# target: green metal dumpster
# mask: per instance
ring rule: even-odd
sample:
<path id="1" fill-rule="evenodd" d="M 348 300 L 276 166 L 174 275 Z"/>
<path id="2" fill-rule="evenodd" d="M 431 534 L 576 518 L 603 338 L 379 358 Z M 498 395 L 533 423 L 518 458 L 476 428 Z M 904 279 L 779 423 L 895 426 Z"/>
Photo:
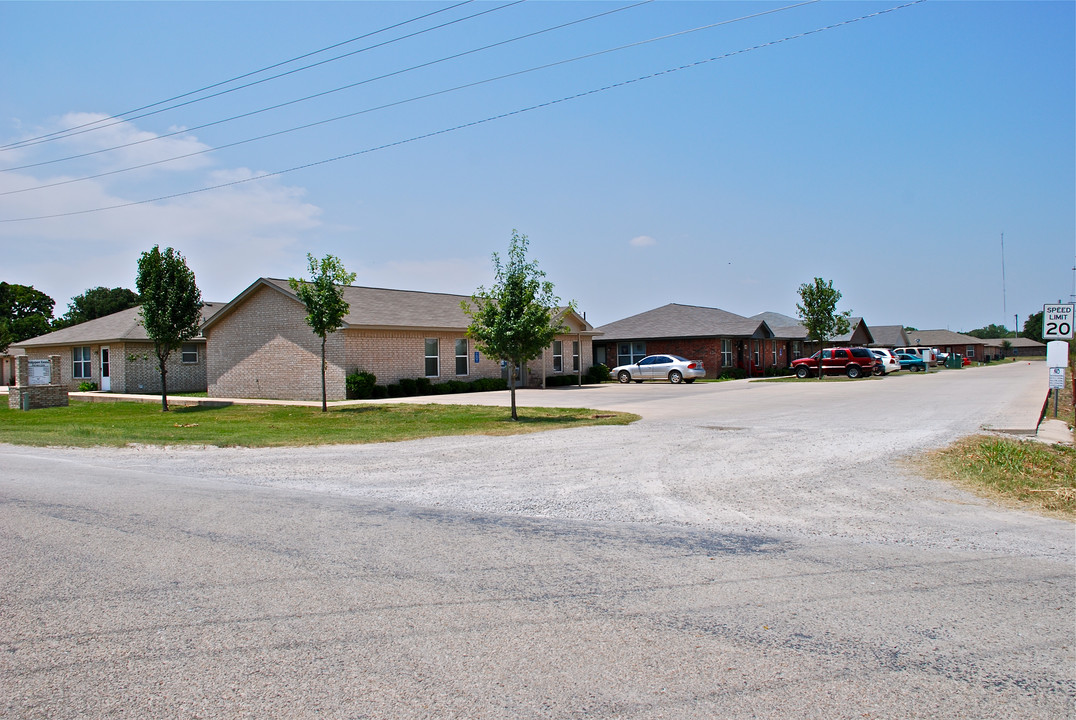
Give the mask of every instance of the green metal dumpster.
<path id="1" fill-rule="evenodd" d="M 946 368 L 953 369 L 959 369 L 963 367 L 963 360 L 962 356 L 956 353 L 949 353 L 945 363 Z"/>

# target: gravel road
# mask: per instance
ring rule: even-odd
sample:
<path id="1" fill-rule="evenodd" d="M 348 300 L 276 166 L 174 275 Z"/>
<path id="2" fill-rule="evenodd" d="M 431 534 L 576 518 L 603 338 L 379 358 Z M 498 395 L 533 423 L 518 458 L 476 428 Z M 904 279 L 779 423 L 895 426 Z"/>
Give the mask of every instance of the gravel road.
<path id="1" fill-rule="evenodd" d="M 258 450 L 201 448 L 45 449 L 0 446 L 1 551 L 0 670 L 6 697 L 4 717 L 663 718 L 768 717 L 870 718 L 1073 717 L 1076 700 L 1073 525 L 1003 508 L 917 474 L 908 459 L 983 427 L 1032 428 L 1047 385 L 1042 363 L 847 382 L 613 385 L 520 393 L 520 405 L 572 405 L 637 412 L 645 419 L 635 424 L 505 438 L 442 438 L 394 444 Z M 479 399 L 503 404 L 506 393 Z"/>

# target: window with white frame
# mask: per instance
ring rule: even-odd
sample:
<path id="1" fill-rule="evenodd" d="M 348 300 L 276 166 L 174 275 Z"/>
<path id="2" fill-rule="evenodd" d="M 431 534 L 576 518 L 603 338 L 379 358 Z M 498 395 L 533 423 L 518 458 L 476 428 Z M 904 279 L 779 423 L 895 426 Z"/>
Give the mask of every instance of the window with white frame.
<path id="1" fill-rule="evenodd" d="M 753 347 L 753 362 L 756 367 L 761 364 L 760 355 L 760 342 L 755 340 Z"/>
<path id="2" fill-rule="evenodd" d="M 646 356 L 646 342 L 635 342 L 633 343 L 618 343 L 618 350 L 617 365 L 629 365 L 637 362 Z"/>
<path id="3" fill-rule="evenodd" d="M 580 345 L 578 341 L 572 341 L 572 353 L 573 357 L 572 362 L 572 368 L 573 372 L 580 372 Z"/>
<path id="4" fill-rule="evenodd" d="M 468 344 L 466 339 L 457 339 L 455 342 L 455 375 L 460 376 L 468 375 Z"/>
<path id="5" fill-rule="evenodd" d="M 732 343 L 731 339 L 722 339 L 721 344 L 721 365 L 724 367 L 731 367 L 733 363 Z"/>
<path id="6" fill-rule="evenodd" d="M 90 346 L 73 347 L 73 366 L 72 377 L 75 379 L 88 379 L 92 377 L 92 368 Z"/>
<path id="7" fill-rule="evenodd" d="M 424 371 L 426 377 L 435 377 L 439 376 L 439 340 L 436 338 L 427 338 L 425 341 L 425 366 Z"/>
<path id="8" fill-rule="evenodd" d="M 778 346 L 776 342 L 772 342 L 772 363 L 775 367 L 778 363 Z"/>
<path id="9" fill-rule="evenodd" d="M 554 340 L 553 343 L 553 372 L 562 372 L 563 368 L 562 357 L 562 341 Z"/>
<path id="10" fill-rule="evenodd" d="M 198 362 L 198 346 L 194 343 L 184 343 L 181 348 L 181 362 L 184 364 L 194 364 Z"/>
<path id="11" fill-rule="evenodd" d="M 792 343 L 792 355 L 793 359 L 797 359 L 802 357 L 802 342 L 798 340 L 794 340 Z"/>
<path id="12" fill-rule="evenodd" d="M 966 346 L 966 356 L 970 358 L 975 358 L 975 346 Z"/>

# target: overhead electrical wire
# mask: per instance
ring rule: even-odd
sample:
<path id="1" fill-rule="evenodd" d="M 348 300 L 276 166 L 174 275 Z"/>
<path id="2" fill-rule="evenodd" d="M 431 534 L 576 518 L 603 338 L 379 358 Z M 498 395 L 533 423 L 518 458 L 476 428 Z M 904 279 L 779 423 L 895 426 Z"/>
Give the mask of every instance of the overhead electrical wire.
<path id="1" fill-rule="evenodd" d="M 821 0 L 806 0 L 799 3 L 663 35 L 636 42 L 485 79 L 325 119 L 193 152 L 87 176 L 72 178 L 25 188 L 0 192 L 0 197 L 50 188 L 104 177 L 184 159 L 258 141 L 421 100 L 501 80 L 615 52 L 720 26 L 819 2 Z M 190 128 L 186 130 L 72 157 L 82 157 L 107 151 L 144 143 L 198 129 Z M 45 163 L 6 169 L 1 172 L 32 167 Z M 599 16 L 592 16 L 568 24 L 574 24 Z M 520 37 L 528 37 L 550 30 L 548 29 Z"/>
<path id="2" fill-rule="evenodd" d="M 251 177 L 192 190 L 169 194 L 158 197 L 83 210 L 28 217 L 0 219 L 0 223 L 26 222 L 89 214 L 174 199 L 226 188 L 295 172 L 454 132 L 590 96 L 751 52 L 849 25 L 920 4 L 927 0 L 912 0 L 906 3 L 760 44 L 619 82 L 500 114 L 392 142 L 276 171 L 262 173 Z"/>
<path id="3" fill-rule="evenodd" d="M 514 0 L 503 5 L 450 21 L 389 40 L 352 51 L 348 53 L 307 65 L 198 98 L 130 117 L 111 116 L 63 131 L 59 131 L 34 139 L 27 139 L 0 147 L 0 151 L 20 149 L 103 129 L 207 100 L 284 77 L 403 40 L 408 39 L 461 22 L 502 10 L 526 2 L 526 0 Z M 270 67 L 275 67 L 292 61 L 286 61 Z M 255 71 L 242 77 L 252 75 L 262 71 Z M 177 97 L 184 97 L 193 93 L 187 93 Z M 383 29 L 370 34 L 375 34 L 385 31 Z M 156 107 L 160 102 L 146 107 Z M 94 124 L 97 127 L 86 127 Z M 226 84 L 229 80 L 218 84 Z"/>
<path id="4" fill-rule="evenodd" d="M 0 173 L 32 168 L 91 156 L 185 134 L 318 98 L 380 80 L 385 79 L 459 58 L 599 18 L 654 2 L 654 0 L 641 0 L 636 3 L 528 33 L 487 45 L 377 76 L 327 90 L 314 94 L 243 113 L 226 118 L 143 139 L 83 153 L 59 158 L 0 169 Z M 821 0 L 805 0 L 800 5 L 818 2 Z M 362 113 L 353 113 L 334 119 L 341 119 Z M 307 125 L 295 129 L 302 129 L 311 125 Z"/>

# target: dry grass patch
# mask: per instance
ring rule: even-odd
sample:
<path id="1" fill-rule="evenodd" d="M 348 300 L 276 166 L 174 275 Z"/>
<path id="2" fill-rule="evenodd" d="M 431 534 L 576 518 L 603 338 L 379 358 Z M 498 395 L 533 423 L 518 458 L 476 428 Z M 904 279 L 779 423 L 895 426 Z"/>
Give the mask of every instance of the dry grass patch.
<path id="1" fill-rule="evenodd" d="M 978 435 L 963 439 L 948 447 L 929 454 L 925 462 L 937 474 L 981 495 L 1009 505 L 1041 512 L 1070 520 L 1076 520 L 1076 448 L 986 435 Z"/>

